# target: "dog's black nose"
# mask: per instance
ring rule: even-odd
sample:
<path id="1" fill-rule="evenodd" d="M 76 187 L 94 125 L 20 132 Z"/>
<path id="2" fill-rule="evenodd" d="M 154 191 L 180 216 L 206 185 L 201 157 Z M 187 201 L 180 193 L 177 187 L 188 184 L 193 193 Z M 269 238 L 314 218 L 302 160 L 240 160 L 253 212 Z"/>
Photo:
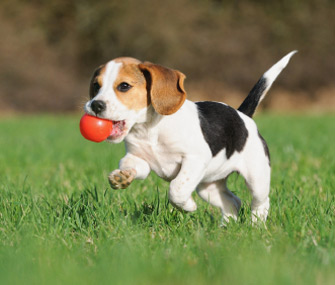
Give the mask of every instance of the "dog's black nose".
<path id="1" fill-rule="evenodd" d="M 94 100 L 91 104 L 91 108 L 96 115 L 100 114 L 102 112 L 106 109 L 106 103 L 104 101 L 98 100 Z"/>

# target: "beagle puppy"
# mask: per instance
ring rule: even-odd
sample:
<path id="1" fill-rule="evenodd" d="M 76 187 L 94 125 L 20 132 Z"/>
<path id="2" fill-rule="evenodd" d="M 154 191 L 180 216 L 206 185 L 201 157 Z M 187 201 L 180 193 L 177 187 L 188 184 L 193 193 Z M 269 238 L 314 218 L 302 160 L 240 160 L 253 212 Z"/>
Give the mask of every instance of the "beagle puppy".
<path id="1" fill-rule="evenodd" d="M 114 127 L 107 141 L 111 143 L 125 142 L 126 154 L 119 163 L 119 168 L 111 172 L 108 178 L 112 189 L 127 188 L 134 179 L 145 179 L 152 170 L 161 178 L 170 182 L 168 198 L 173 206 L 186 211 L 195 211 L 197 206 L 191 195 L 196 190 L 200 197 L 212 205 L 221 208 L 224 220 L 237 219 L 242 201 L 228 189 L 226 181 L 231 172 L 237 172 L 244 177 L 252 196 L 252 221 L 266 221 L 270 205 L 269 196 L 271 167 L 268 147 L 252 118 L 256 108 L 267 92 L 276 78 L 288 63 L 295 50 L 284 57 L 267 71 L 259 80 L 237 110 L 223 103 L 206 101 L 200 102 L 192 102 L 186 99 L 184 84 L 185 75 L 179 71 L 148 62 L 142 62 L 136 59 L 127 57 L 117 58 L 101 66 L 94 72 L 90 86 L 90 99 L 85 106 L 85 113 L 113 121 Z"/>

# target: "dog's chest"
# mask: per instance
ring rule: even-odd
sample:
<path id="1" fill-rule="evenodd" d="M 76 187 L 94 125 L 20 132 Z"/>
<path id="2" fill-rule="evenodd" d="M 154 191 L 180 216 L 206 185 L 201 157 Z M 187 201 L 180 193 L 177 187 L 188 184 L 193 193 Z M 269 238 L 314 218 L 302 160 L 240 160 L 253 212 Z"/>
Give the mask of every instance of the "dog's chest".
<path id="1" fill-rule="evenodd" d="M 143 129 L 133 133 L 129 135 L 126 141 L 126 145 L 127 151 L 140 158 L 144 160 L 149 164 L 151 169 L 159 176 L 164 179 L 169 181 L 175 178 L 179 171 L 181 166 L 182 155 L 177 146 L 169 138 L 163 137 L 154 130 L 149 130 Z"/>

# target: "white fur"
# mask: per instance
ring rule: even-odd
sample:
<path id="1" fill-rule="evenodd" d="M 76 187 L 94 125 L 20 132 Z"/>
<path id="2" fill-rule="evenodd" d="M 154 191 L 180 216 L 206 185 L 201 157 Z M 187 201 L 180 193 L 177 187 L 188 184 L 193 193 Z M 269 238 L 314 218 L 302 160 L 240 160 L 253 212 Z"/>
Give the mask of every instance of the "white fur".
<path id="1" fill-rule="evenodd" d="M 197 207 L 191 195 L 196 189 L 200 197 L 215 206 L 221 209 L 224 219 L 228 220 L 231 216 L 236 221 L 241 204 L 241 200 L 226 187 L 226 179 L 231 173 L 236 171 L 244 177 L 252 195 L 252 207 L 253 221 L 260 219 L 265 222 L 269 210 L 270 170 L 269 160 L 265 153 L 255 122 L 249 117 L 238 111 L 237 112 L 248 130 L 248 137 L 242 152 L 235 152 L 228 160 L 225 149 L 221 150 L 217 155 L 213 157 L 209 146 L 205 140 L 201 130 L 197 107 L 193 102 L 187 100 L 177 112 L 167 117 L 156 113 L 152 106 L 138 111 L 129 110 L 118 100 L 113 88 L 121 64 L 112 61 L 107 64 L 107 69 L 103 79 L 104 85 L 93 100 L 104 100 L 107 105 L 107 110 L 98 116 L 112 120 L 126 120 L 127 132 L 122 138 L 112 142 L 116 143 L 125 140 L 126 150 L 126 155 L 120 162 L 119 166 L 120 170 L 131 169 L 136 169 L 136 179 L 145 179 L 149 174 L 151 170 L 163 179 L 170 181 L 169 198 L 173 205 L 187 211 L 194 211 Z M 264 76 L 268 81 L 269 87 L 281 71 L 287 64 L 294 51 L 286 56 L 266 72 Z M 89 101 L 85 107 L 86 112 L 92 113 Z"/>
<path id="2" fill-rule="evenodd" d="M 291 52 L 285 56 L 274 65 L 266 72 L 263 75 L 267 82 L 267 87 L 260 99 L 260 101 L 259 103 L 263 100 L 266 95 L 268 91 L 271 87 L 273 83 L 278 76 L 281 72 L 287 65 L 290 59 L 297 51 L 296 50 Z"/>
<path id="3" fill-rule="evenodd" d="M 146 109 L 136 110 L 130 110 L 123 104 L 118 100 L 114 90 L 114 84 L 119 72 L 122 63 L 111 61 L 106 64 L 106 71 L 103 77 L 103 84 L 98 93 L 94 98 L 86 103 L 84 108 L 85 112 L 91 115 L 96 116 L 96 114 L 92 111 L 91 107 L 91 103 L 95 100 L 103 100 L 106 104 L 106 110 L 103 112 L 97 115 L 98 117 L 105 118 L 110 120 L 117 121 L 125 120 L 126 124 L 125 128 L 126 130 L 125 134 L 117 139 L 109 142 L 115 143 L 119 143 L 123 140 L 135 123 L 142 123 L 147 121 L 147 117 L 148 113 Z"/>

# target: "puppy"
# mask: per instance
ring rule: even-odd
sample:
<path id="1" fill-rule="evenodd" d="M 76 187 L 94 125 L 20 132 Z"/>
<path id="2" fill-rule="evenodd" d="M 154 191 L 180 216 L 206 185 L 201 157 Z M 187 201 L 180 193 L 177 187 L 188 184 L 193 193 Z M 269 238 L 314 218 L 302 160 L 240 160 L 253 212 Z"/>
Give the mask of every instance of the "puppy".
<path id="1" fill-rule="evenodd" d="M 94 72 L 90 87 L 90 99 L 85 106 L 85 113 L 114 121 L 114 128 L 107 141 L 114 143 L 125 141 L 126 154 L 119 163 L 119 168 L 110 173 L 109 180 L 111 187 L 115 189 L 127 188 L 134 179 L 145 179 L 152 170 L 160 177 L 169 182 L 169 199 L 172 205 L 186 211 L 195 211 L 197 206 L 191 195 L 196 190 L 200 197 L 212 205 L 221 208 L 224 220 L 228 221 L 230 217 L 236 220 L 241 206 L 241 200 L 227 188 L 227 178 L 233 172 L 237 172 L 244 177 L 252 196 L 252 221 L 266 221 L 270 205 L 269 197 L 271 168 L 268 146 L 258 131 L 252 116 L 274 81 L 296 51 L 293 51 L 284 57 L 267 71 L 259 80 L 237 110 L 223 103 L 206 101 L 200 102 L 192 102 L 186 99 L 184 84 L 185 75 L 181 72 L 148 62 L 142 62 L 136 59 L 127 57 L 117 58 L 101 66 Z"/>

